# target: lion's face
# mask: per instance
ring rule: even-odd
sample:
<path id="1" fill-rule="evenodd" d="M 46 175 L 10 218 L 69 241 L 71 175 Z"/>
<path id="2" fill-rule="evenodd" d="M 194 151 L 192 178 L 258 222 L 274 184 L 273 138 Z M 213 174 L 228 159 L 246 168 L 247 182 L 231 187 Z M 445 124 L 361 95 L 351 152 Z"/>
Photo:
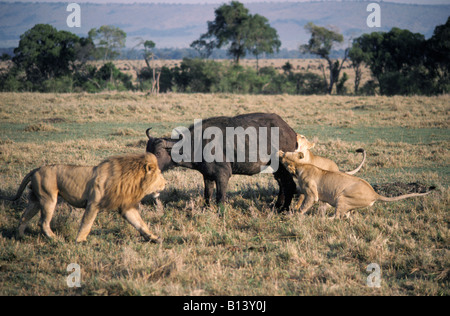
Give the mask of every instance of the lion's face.
<path id="1" fill-rule="evenodd" d="M 144 187 L 146 187 L 146 194 L 153 194 L 154 196 L 158 196 L 160 192 L 164 190 L 166 184 L 166 180 L 165 179 L 162 175 L 158 167 L 158 169 L 154 175 L 147 175 L 145 178 L 144 183 Z"/>
<path id="2" fill-rule="evenodd" d="M 156 158 L 153 154 L 147 154 L 147 161 L 145 169 L 146 169 L 146 173 L 142 182 L 142 187 L 146 194 L 153 194 L 153 196 L 158 196 L 161 191 L 165 189 L 166 181 L 161 172 L 158 166 L 158 162 Z"/>
<path id="3" fill-rule="evenodd" d="M 309 142 L 305 136 L 303 135 L 297 134 L 297 147 L 296 152 L 302 152 L 304 153 L 315 146 L 315 143 Z"/>
<path id="4" fill-rule="evenodd" d="M 295 174 L 296 170 L 296 165 L 302 163 L 301 159 L 303 159 L 305 155 L 301 152 L 287 152 L 279 151 L 279 155 L 280 159 L 281 162 L 290 173 Z"/>

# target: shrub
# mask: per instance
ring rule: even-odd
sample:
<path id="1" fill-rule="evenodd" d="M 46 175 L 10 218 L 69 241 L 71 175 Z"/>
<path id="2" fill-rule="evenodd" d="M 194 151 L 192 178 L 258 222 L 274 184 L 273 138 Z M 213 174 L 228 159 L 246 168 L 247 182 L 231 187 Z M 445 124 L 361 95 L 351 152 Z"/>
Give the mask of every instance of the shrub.
<path id="1" fill-rule="evenodd" d="M 0 91 L 5 92 L 17 92 L 22 91 L 24 87 L 22 82 L 19 80 L 18 76 L 10 71 L 10 72 L 7 73 L 0 76 Z"/>
<path id="2" fill-rule="evenodd" d="M 65 93 L 74 91 L 73 90 L 73 78 L 70 76 L 61 76 L 63 77 L 56 78 L 52 78 L 44 81 L 41 86 L 39 90 L 42 92 L 64 93 Z"/>
<path id="3" fill-rule="evenodd" d="M 184 92 L 199 92 L 204 93 L 211 92 L 211 87 L 219 85 L 223 71 L 223 65 L 218 62 L 208 60 L 206 61 L 199 59 L 190 59 L 184 58 L 179 68 L 178 66 L 172 69 L 174 82 L 177 87 L 177 91 Z"/>
<path id="4" fill-rule="evenodd" d="M 373 80 L 369 80 L 360 88 L 358 94 L 365 95 L 374 95 L 379 92 L 379 87 L 377 83 Z"/>
<path id="5" fill-rule="evenodd" d="M 337 94 L 342 95 L 346 94 L 347 92 L 347 87 L 345 87 L 345 84 L 346 82 L 349 78 L 346 72 L 344 72 L 342 76 L 337 83 L 336 87 L 337 93 Z"/>

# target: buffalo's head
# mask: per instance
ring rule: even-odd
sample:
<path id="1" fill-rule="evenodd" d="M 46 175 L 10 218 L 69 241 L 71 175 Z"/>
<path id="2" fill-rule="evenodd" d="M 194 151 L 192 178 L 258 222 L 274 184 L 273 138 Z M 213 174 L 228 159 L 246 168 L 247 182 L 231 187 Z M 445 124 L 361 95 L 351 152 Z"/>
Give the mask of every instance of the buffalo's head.
<path id="1" fill-rule="evenodd" d="M 175 164 L 171 157 L 171 150 L 174 145 L 177 142 L 169 138 L 155 138 L 149 135 L 151 128 L 147 128 L 146 133 L 148 139 L 146 151 L 155 155 L 157 159 L 159 169 L 163 172 L 175 166 Z"/>

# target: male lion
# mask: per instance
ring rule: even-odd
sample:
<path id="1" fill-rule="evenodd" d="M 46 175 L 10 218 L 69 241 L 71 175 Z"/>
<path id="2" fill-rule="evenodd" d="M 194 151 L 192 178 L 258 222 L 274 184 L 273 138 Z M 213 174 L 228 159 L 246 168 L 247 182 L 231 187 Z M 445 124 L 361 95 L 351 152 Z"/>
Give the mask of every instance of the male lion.
<path id="1" fill-rule="evenodd" d="M 431 191 L 424 193 L 415 193 L 389 198 L 377 194 L 369 183 L 362 179 L 340 172 L 329 171 L 321 169 L 311 164 L 305 164 L 300 160 L 304 157 L 303 153 L 290 152 L 286 153 L 280 151 L 279 154 L 281 162 L 292 175 L 297 179 L 300 192 L 306 196 L 299 211 L 303 214 L 308 211 L 315 202 L 320 201 L 326 202 L 337 208 L 333 217 L 340 217 L 349 211 L 373 205 L 377 201 L 383 201 L 387 202 L 396 201 L 411 197 L 428 195 Z M 432 186 L 430 190 L 435 189 Z"/>
<path id="2" fill-rule="evenodd" d="M 20 225 L 18 229 L 18 237 L 23 237 L 25 229 L 29 221 L 41 210 L 40 226 L 44 234 L 50 238 L 56 237 L 49 226 L 57 203 L 58 195 L 74 207 L 86 208 L 76 240 L 76 242 L 85 242 L 99 210 L 118 210 L 125 219 L 138 230 L 147 241 L 159 242 L 159 238 L 151 233 L 138 212 L 138 204 L 144 196 L 163 190 L 166 183 L 157 164 L 157 158 L 152 154 L 139 154 L 108 158 L 96 167 L 65 165 L 50 165 L 35 169 L 26 175 L 14 197 L 0 197 L 2 199 L 13 201 L 19 199 L 28 183 L 31 182 L 31 190 L 28 205 L 20 221 Z"/>

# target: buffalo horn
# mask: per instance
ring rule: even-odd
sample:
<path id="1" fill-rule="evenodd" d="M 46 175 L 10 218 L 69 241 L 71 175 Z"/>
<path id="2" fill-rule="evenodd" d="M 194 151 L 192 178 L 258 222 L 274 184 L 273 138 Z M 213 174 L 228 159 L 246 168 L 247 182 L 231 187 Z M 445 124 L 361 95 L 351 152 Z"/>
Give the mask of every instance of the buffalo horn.
<path id="1" fill-rule="evenodd" d="M 146 134 L 149 139 L 152 139 L 154 137 L 151 137 L 149 133 L 152 128 L 151 127 L 146 130 Z"/>

